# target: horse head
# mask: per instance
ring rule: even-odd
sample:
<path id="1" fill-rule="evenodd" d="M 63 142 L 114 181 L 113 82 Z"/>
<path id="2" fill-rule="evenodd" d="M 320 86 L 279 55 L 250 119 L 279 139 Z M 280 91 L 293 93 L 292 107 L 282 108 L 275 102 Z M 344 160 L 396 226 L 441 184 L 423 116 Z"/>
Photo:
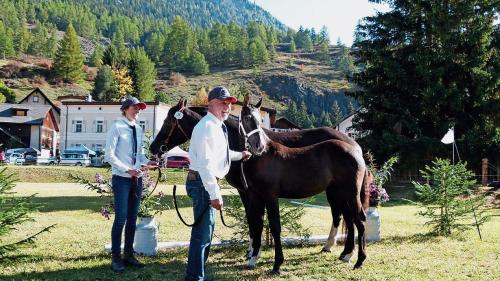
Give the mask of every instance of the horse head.
<path id="1" fill-rule="evenodd" d="M 151 154 L 159 156 L 176 146 L 184 143 L 190 139 L 194 127 L 201 118 L 199 114 L 186 107 L 187 103 L 187 99 L 181 98 L 178 103 L 170 109 L 165 119 L 161 129 L 149 147 Z"/>
<path id="2" fill-rule="evenodd" d="M 263 130 L 262 125 L 263 121 L 260 113 L 260 109 L 262 102 L 262 97 L 259 101 L 255 106 L 249 104 L 249 97 L 250 96 L 246 95 L 244 101 L 238 120 L 239 124 L 239 134 L 240 138 L 244 140 L 245 147 L 249 149 L 252 154 L 256 155 L 260 155 L 266 151 L 269 139 Z"/>

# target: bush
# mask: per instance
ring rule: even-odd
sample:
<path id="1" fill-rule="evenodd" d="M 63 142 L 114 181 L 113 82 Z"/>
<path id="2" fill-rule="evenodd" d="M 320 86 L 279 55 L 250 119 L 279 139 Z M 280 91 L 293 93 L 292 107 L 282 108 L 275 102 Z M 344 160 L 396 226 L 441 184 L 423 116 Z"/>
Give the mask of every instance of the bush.
<path id="1" fill-rule="evenodd" d="M 8 64 L 3 67 L 0 73 L 0 74 L 3 78 L 7 78 L 16 77 L 20 73 L 23 68 L 23 64 L 21 62 L 17 61 L 13 61 L 13 62 Z"/>
<path id="2" fill-rule="evenodd" d="M 186 77 L 179 73 L 174 72 L 170 75 L 169 79 L 172 84 L 177 86 L 179 85 L 183 85 L 187 83 Z"/>
<path id="3" fill-rule="evenodd" d="M 474 173 L 468 170 L 465 163 L 451 164 L 449 160 L 437 159 L 432 162 L 432 166 L 425 166 L 425 169 L 421 171 L 423 177 L 427 180 L 426 184 L 413 182 L 417 195 L 422 202 L 417 203 L 425 210 L 419 212 L 419 215 L 429 219 L 425 224 L 431 226 L 431 234 L 449 236 L 453 231 L 462 232 L 474 226 L 478 227 L 487 221 L 488 217 L 484 215 L 485 209 L 479 209 L 485 205 L 485 199 L 484 195 L 480 195 L 475 188 L 476 181 L 473 177 Z"/>

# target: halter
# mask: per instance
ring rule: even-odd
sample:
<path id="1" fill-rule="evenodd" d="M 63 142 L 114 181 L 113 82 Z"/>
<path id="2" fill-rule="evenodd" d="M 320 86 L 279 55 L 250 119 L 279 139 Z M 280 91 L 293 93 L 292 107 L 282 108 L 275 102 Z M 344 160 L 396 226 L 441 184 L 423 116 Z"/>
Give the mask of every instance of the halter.
<path id="1" fill-rule="evenodd" d="M 248 133 L 246 131 L 242 123 L 241 112 L 241 110 L 238 118 L 239 128 L 239 129 L 243 134 L 244 138 L 244 142 L 245 148 L 248 148 L 249 146 L 248 140 L 253 134 L 258 133 L 261 131 L 261 128 L 259 127 L 255 129 Z"/>
<path id="2" fill-rule="evenodd" d="M 164 143 L 169 143 L 170 138 L 172 135 L 176 127 L 178 127 L 180 130 L 189 141 L 190 138 L 183 129 L 179 121 L 184 116 L 182 116 L 178 118 L 176 117 L 173 119 L 176 121 L 172 121 L 171 129 L 170 130 Z M 163 143 L 160 147 L 160 152 L 163 153 L 167 152 L 167 146 L 164 144 Z M 179 113 L 181 113 L 181 115 L 186 108 L 184 106 L 176 112 L 176 114 Z"/>

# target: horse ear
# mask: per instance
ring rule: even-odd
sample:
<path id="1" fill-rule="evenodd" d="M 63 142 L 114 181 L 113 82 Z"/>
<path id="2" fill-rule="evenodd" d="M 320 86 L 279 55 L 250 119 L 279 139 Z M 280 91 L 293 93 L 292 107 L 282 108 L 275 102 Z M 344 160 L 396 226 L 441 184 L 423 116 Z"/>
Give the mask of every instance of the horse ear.
<path id="1" fill-rule="evenodd" d="M 256 108 L 260 108 L 262 104 L 262 98 L 263 100 L 262 96 L 259 101 L 255 106 Z"/>
<path id="2" fill-rule="evenodd" d="M 177 107 L 181 108 L 183 103 L 184 103 L 184 99 L 185 98 L 181 97 L 177 105 Z"/>
<path id="3" fill-rule="evenodd" d="M 246 94 L 244 98 L 243 106 L 248 106 L 250 99 L 250 98 L 249 94 Z"/>

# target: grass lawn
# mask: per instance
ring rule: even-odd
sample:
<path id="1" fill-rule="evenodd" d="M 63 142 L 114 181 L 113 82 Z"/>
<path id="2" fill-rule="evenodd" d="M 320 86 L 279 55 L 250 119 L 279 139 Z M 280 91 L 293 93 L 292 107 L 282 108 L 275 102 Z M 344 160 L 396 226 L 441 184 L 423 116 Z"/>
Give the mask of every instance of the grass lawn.
<path id="1" fill-rule="evenodd" d="M 500 248 L 500 218 L 496 216 L 482 228 L 483 241 L 479 241 L 476 231 L 470 231 L 459 237 L 439 238 L 426 236 L 422 218 L 416 217 L 417 208 L 395 199 L 391 204 L 379 208 L 382 217 L 381 242 L 367 244 L 368 257 L 362 269 L 354 271 L 351 264 L 345 264 L 337 260 L 342 246 L 334 247 L 331 254 L 320 254 L 321 245 L 289 246 L 284 249 L 285 260 L 280 277 L 268 276 L 272 266 L 274 253 L 272 249 L 265 249 L 257 268 L 252 271 L 246 270 L 245 245 L 214 247 L 209 257 L 208 272 L 217 280 L 498 280 L 500 276 L 499 258 Z M 105 200 L 76 184 L 64 183 L 18 183 L 15 190 L 21 196 L 38 193 L 35 201 L 40 207 L 40 211 L 34 214 L 35 222 L 23 224 L 8 238 L 13 240 L 22 238 L 48 225 L 57 224 L 51 232 L 43 234 L 37 241 L 37 247 L 23 249 L 19 252 L 20 258 L 15 261 L 0 264 L 0 280 L 182 280 L 187 258 L 187 249 L 161 251 L 158 256 L 141 258 L 148 264 L 143 270 L 127 270 L 123 275 L 116 275 L 109 269 L 110 257 L 103 250 L 105 244 L 109 243 L 112 221 L 104 220 L 97 211 Z M 173 209 L 156 218 L 160 223 L 159 241 L 188 240 L 190 229 L 181 224 Z M 330 225 L 330 210 L 308 208 L 303 222 L 317 235 L 327 235 Z M 223 227 L 218 220 L 214 239 L 231 238 L 231 230 Z M 159 189 L 171 196 L 171 185 L 161 185 Z M 180 211 L 189 219 L 193 219 L 187 206 Z M 324 196 L 320 195 L 313 200 L 317 204 L 325 204 Z M 185 194 L 180 191 L 183 203 L 189 202 Z M 231 196 L 229 190 L 224 190 L 225 196 Z M 354 254 L 352 262 L 357 258 Z"/>

